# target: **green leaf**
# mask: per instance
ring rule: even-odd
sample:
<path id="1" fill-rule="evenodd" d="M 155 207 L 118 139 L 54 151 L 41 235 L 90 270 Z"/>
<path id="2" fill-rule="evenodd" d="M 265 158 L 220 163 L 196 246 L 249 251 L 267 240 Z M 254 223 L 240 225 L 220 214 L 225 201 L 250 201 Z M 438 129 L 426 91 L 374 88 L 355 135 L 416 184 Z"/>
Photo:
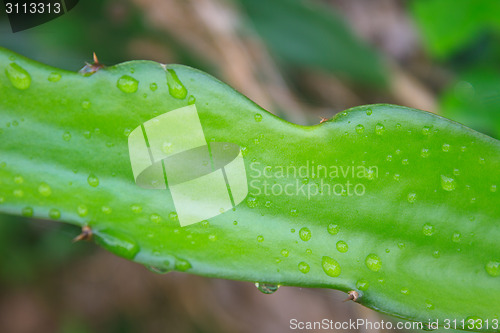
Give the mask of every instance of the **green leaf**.
<path id="1" fill-rule="evenodd" d="M 258 0 L 238 0 L 248 15 L 252 24 L 271 50 L 279 57 L 282 62 L 295 66 L 318 68 L 338 75 L 358 83 L 376 85 L 383 85 L 387 83 L 387 76 L 379 54 L 353 33 L 347 23 L 333 9 L 306 1 L 296 0 L 276 0 L 272 1 Z"/>
<path id="2" fill-rule="evenodd" d="M 206 276 L 259 282 L 259 288 L 268 294 L 276 284 L 309 287 L 320 287 L 359 292 L 358 302 L 376 310 L 414 321 L 477 318 L 490 321 L 480 330 L 494 332 L 490 322 L 499 317 L 500 301 L 499 267 L 500 210 L 497 187 L 500 164 L 500 142 L 434 114 L 393 105 L 376 105 L 357 107 L 341 113 L 334 119 L 312 127 L 294 125 L 273 116 L 223 83 L 204 73 L 184 66 L 135 61 L 102 69 L 89 76 L 64 71 L 33 62 L 7 50 L 0 49 L 0 212 L 59 220 L 82 226 L 88 225 L 101 245 L 119 255 L 163 272 L 173 269 Z M 129 156 L 128 136 L 147 121 L 194 103 L 206 141 L 234 143 L 241 147 L 250 193 L 241 204 L 206 221 L 181 227 L 169 189 L 145 189 L 135 183 Z M 192 212 L 202 211 L 199 200 L 191 200 Z M 194 131 L 175 139 L 188 140 Z"/>
<path id="3" fill-rule="evenodd" d="M 447 58 L 463 48 L 481 33 L 490 32 L 500 32 L 500 2 L 496 0 L 424 0 L 420 1 L 416 0 L 411 2 L 410 9 L 422 34 L 424 43 L 430 53 L 434 56 L 440 58 Z"/>

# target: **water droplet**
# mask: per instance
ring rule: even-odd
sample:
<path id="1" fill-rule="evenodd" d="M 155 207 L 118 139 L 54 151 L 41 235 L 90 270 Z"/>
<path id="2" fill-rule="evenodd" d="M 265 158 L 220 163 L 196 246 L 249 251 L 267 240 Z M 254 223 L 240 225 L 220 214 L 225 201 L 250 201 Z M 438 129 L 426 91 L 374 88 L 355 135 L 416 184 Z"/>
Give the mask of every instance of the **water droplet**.
<path id="1" fill-rule="evenodd" d="M 416 201 L 416 197 L 417 197 L 416 193 L 412 193 L 414 192 L 410 193 L 407 196 L 407 201 L 410 203 L 414 203 Z"/>
<path id="2" fill-rule="evenodd" d="M 305 262 L 300 262 L 298 265 L 298 267 L 299 271 L 305 274 L 309 272 L 310 270 L 310 266 Z"/>
<path id="3" fill-rule="evenodd" d="M 481 157 L 480 157 L 478 161 L 479 161 L 479 164 L 485 164 L 485 159 Z"/>
<path id="4" fill-rule="evenodd" d="M 53 208 L 49 210 L 49 217 L 52 219 L 59 219 L 61 215 L 60 211 L 57 209 Z"/>
<path id="5" fill-rule="evenodd" d="M 490 188 L 491 193 L 492 192 L 496 192 L 497 188 L 497 186 L 495 185 L 491 185 Z"/>
<path id="6" fill-rule="evenodd" d="M 409 160 L 407 159 L 402 159 L 401 163 L 403 164 L 401 165 L 408 165 L 409 164 Z"/>
<path id="7" fill-rule="evenodd" d="M 461 234 L 459 232 L 455 232 L 452 236 L 452 241 L 456 243 L 460 242 L 461 240 Z"/>
<path id="8" fill-rule="evenodd" d="M 334 235 L 338 234 L 339 230 L 340 229 L 338 225 L 334 224 L 329 224 L 327 228 L 328 232 L 332 235 Z"/>
<path id="9" fill-rule="evenodd" d="M 426 303 L 425 305 L 427 309 L 432 310 L 434 309 L 434 305 L 429 301 L 424 302 Z"/>
<path id="10" fill-rule="evenodd" d="M 442 151 L 445 152 L 449 152 L 450 148 L 450 145 L 445 143 L 445 144 L 442 145 Z"/>
<path id="11" fill-rule="evenodd" d="M 178 220 L 178 214 L 175 212 L 170 212 L 169 214 L 169 218 L 171 221 L 178 222 L 179 218 Z"/>
<path id="12" fill-rule="evenodd" d="M 16 63 L 10 63 L 6 68 L 6 74 L 8 78 L 14 87 L 20 90 L 24 90 L 29 88 L 31 83 L 31 77 L 28 72 Z"/>
<path id="13" fill-rule="evenodd" d="M 439 258 L 440 256 L 440 251 L 438 250 L 433 251 L 433 254 L 432 254 L 434 258 Z"/>
<path id="14" fill-rule="evenodd" d="M 186 260 L 182 259 L 177 259 L 175 263 L 175 269 L 178 271 L 182 272 L 186 271 L 192 267 L 190 263 Z"/>
<path id="15" fill-rule="evenodd" d="M 367 280 L 361 279 L 356 282 L 356 287 L 358 290 L 365 291 L 369 288 L 369 284 Z"/>
<path id="16" fill-rule="evenodd" d="M 156 214 L 151 214 L 150 217 L 150 221 L 154 223 L 159 223 L 161 222 L 161 218 L 160 215 Z"/>
<path id="17" fill-rule="evenodd" d="M 460 175 L 460 170 L 456 168 L 453 170 L 453 174 L 456 176 Z"/>
<path id="18" fill-rule="evenodd" d="M 77 214 L 81 217 L 83 217 L 87 215 L 88 213 L 88 209 L 86 205 L 82 204 L 80 204 L 77 208 Z"/>
<path id="19" fill-rule="evenodd" d="M 381 135 L 385 132 L 385 128 L 383 124 L 379 123 L 377 123 L 375 128 L 375 132 L 377 135 Z"/>
<path id="20" fill-rule="evenodd" d="M 323 256 L 322 259 L 322 267 L 324 271 L 328 276 L 332 277 L 336 277 L 340 275 L 341 273 L 341 268 L 339 264 L 336 260 L 332 258 L 327 256 Z"/>
<path id="21" fill-rule="evenodd" d="M 311 231 L 306 227 L 304 227 L 299 230 L 299 237 L 304 241 L 309 241 L 311 238 Z"/>
<path id="22" fill-rule="evenodd" d="M 38 188 L 38 191 L 42 196 L 47 197 L 51 195 L 52 191 L 50 186 L 46 183 L 41 183 Z"/>
<path id="23" fill-rule="evenodd" d="M 380 258 L 375 254 L 371 253 L 373 254 L 370 254 L 366 257 L 365 262 L 366 266 L 371 270 L 375 272 L 379 271 L 382 266 L 382 262 Z"/>
<path id="24" fill-rule="evenodd" d="M 134 78 L 130 76 L 126 75 L 123 75 L 117 82 L 117 86 L 122 92 L 127 93 L 135 93 L 138 89 L 139 82 Z"/>
<path id="25" fill-rule="evenodd" d="M 253 208 L 257 207 L 258 203 L 257 198 L 250 196 L 249 196 L 246 201 L 247 205 L 249 208 Z"/>
<path id="26" fill-rule="evenodd" d="M 393 178 L 395 181 L 399 181 L 400 179 L 400 175 L 399 174 L 395 174 L 394 173 Z"/>
<path id="27" fill-rule="evenodd" d="M 208 239 L 211 241 L 215 241 L 217 240 L 217 236 L 214 234 L 212 234 L 208 236 Z"/>
<path id="28" fill-rule="evenodd" d="M 369 117 L 372 113 L 372 109 L 367 109 L 366 112 L 366 113 Z"/>
<path id="29" fill-rule="evenodd" d="M 93 187 L 97 187 L 99 185 L 99 181 L 98 177 L 93 174 L 90 174 L 87 180 L 89 185 Z"/>
<path id="30" fill-rule="evenodd" d="M 429 150 L 430 149 L 424 148 L 421 151 L 420 155 L 422 156 L 420 157 L 426 158 L 430 155 Z"/>
<path id="31" fill-rule="evenodd" d="M 158 87 L 156 83 L 151 83 L 149 86 L 150 90 L 154 92 L 155 91 L 156 91 Z"/>
<path id="32" fill-rule="evenodd" d="M 187 95 L 187 90 L 178 77 L 176 73 L 173 69 L 167 69 L 166 72 L 167 83 L 169 90 L 170 95 L 175 98 L 178 99 L 184 99 Z"/>
<path id="33" fill-rule="evenodd" d="M 14 182 L 17 184 L 23 184 L 24 182 L 24 178 L 22 176 L 18 175 L 14 177 Z"/>
<path id="34" fill-rule="evenodd" d="M 358 124 L 355 128 L 355 129 L 358 134 L 362 134 L 364 131 L 364 126 L 360 124 Z"/>
<path id="35" fill-rule="evenodd" d="M 261 122 L 262 120 L 262 115 L 258 113 L 254 115 L 254 118 L 256 122 Z"/>
<path id="36" fill-rule="evenodd" d="M 67 142 L 71 140 L 71 134 L 68 132 L 64 132 L 62 137 L 64 141 L 68 141 Z"/>
<path id="37" fill-rule="evenodd" d="M 264 241 L 264 237 L 261 235 L 260 234 L 257 238 L 258 243 L 259 242 L 263 242 Z"/>
<path id="38" fill-rule="evenodd" d="M 30 217 L 33 216 L 33 208 L 28 206 L 29 207 L 24 207 L 21 212 L 22 216 L 26 217 Z"/>
<path id="39" fill-rule="evenodd" d="M 233 221 L 233 225 L 236 225 L 234 226 L 238 225 L 238 223 L 235 219 L 235 221 Z"/>
<path id="40" fill-rule="evenodd" d="M 279 285 L 266 283 L 262 283 L 256 282 L 255 285 L 259 291 L 265 294 L 272 294 L 278 290 L 279 289 Z"/>
<path id="41" fill-rule="evenodd" d="M 111 214 L 112 210 L 112 208 L 108 206 L 103 206 L 102 205 L 101 210 L 104 214 Z"/>
<path id="42" fill-rule="evenodd" d="M 1 196 L 0 197 L 0 204 L 4 202 L 5 201 L 5 197 Z"/>
<path id="43" fill-rule="evenodd" d="M 284 257 L 288 257 L 289 253 L 290 252 L 286 249 L 282 249 L 281 251 L 281 255 Z"/>
<path id="44" fill-rule="evenodd" d="M 24 191 L 21 189 L 15 189 L 13 192 L 14 196 L 20 198 L 24 196 Z"/>
<path id="45" fill-rule="evenodd" d="M 446 175 L 441 175 L 441 187 L 446 191 L 451 191 L 455 190 L 456 186 L 455 180 L 453 178 L 445 176 Z"/>
<path id="46" fill-rule="evenodd" d="M 434 226 L 428 223 L 427 223 L 423 225 L 422 231 L 425 236 L 429 236 L 433 235 L 434 231 Z"/>
<path id="47" fill-rule="evenodd" d="M 86 139 L 90 139 L 91 137 L 91 132 L 89 131 L 85 131 L 84 130 L 83 135 Z"/>
<path id="48" fill-rule="evenodd" d="M 422 129 L 422 134 L 426 136 L 430 134 L 431 133 L 430 130 L 431 128 L 428 126 L 424 126 Z"/>
<path id="49" fill-rule="evenodd" d="M 58 72 L 53 72 L 51 73 L 50 73 L 47 79 L 49 80 L 47 81 L 54 82 L 58 82 L 61 78 L 61 74 L 57 73 Z"/>
<path id="50" fill-rule="evenodd" d="M 486 271 L 490 276 L 495 277 L 500 276 L 500 262 L 496 261 L 489 261 L 486 265 L 485 267 Z"/>
<path id="51" fill-rule="evenodd" d="M 344 241 L 341 240 L 336 243 L 336 247 L 339 252 L 344 253 L 348 251 L 348 244 Z"/>
<path id="52" fill-rule="evenodd" d="M 410 290 L 407 288 L 403 288 L 399 291 L 404 295 L 408 295 L 410 294 Z"/>
<path id="53" fill-rule="evenodd" d="M 210 225 L 208 221 L 206 220 L 204 220 L 201 222 L 202 226 L 207 227 Z"/>
<path id="54" fill-rule="evenodd" d="M 387 155 L 386 160 L 390 162 L 391 160 L 392 162 L 392 157 L 393 159 L 392 155 Z"/>
<path id="55" fill-rule="evenodd" d="M 192 105 L 196 103 L 196 99 L 195 96 L 191 95 L 190 95 L 188 99 L 188 105 Z"/>
<path id="56" fill-rule="evenodd" d="M 103 229 L 101 230 L 93 230 L 93 234 L 97 242 L 102 246 L 111 252 L 117 255 L 130 260 L 134 258 L 138 252 L 139 252 L 140 248 L 136 241 L 132 237 L 118 229 Z"/>

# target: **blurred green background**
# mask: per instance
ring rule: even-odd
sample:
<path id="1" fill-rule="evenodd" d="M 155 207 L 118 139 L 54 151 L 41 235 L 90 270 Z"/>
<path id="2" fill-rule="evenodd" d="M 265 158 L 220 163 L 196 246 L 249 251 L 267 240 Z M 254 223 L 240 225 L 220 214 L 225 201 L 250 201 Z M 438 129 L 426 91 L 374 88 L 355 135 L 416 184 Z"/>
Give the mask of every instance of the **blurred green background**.
<path id="1" fill-rule="evenodd" d="M 41 26 L 12 34 L 3 6 L 0 16 L 0 45 L 46 64 L 75 71 L 92 60 L 92 52 L 96 52 L 101 63 L 108 65 L 135 59 L 145 59 L 168 63 L 180 63 L 206 71 L 237 89 L 268 110 L 292 122 L 311 125 L 353 106 L 375 103 L 391 103 L 427 110 L 457 121 L 498 139 L 500 134 L 500 0 L 123 0 L 82 0 L 75 8 L 65 15 Z M 262 295 L 249 283 L 211 279 L 175 273 L 157 275 L 138 265 L 113 256 L 91 243 L 70 243 L 79 232 L 75 227 L 44 221 L 36 221 L 0 215 L 0 332 L 265 332 L 288 332 L 291 318 L 312 321 L 327 318 L 337 321 L 362 318 L 373 321 L 389 319 L 354 303 L 342 303 L 344 293 L 327 290 L 311 290 L 283 287 L 274 295 Z"/>

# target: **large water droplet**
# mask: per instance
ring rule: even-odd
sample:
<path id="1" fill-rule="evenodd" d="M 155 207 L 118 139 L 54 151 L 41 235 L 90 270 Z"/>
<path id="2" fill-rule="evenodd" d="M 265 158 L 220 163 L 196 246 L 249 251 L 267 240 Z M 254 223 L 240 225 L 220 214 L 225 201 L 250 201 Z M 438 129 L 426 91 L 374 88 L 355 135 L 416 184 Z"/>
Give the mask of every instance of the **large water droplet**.
<path id="1" fill-rule="evenodd" d="M 46 183 L 41 183 L 38 188 L 38 192 L 43 196 L 46 197 L 50 196 L 52 193 L 51 187 Z"/>
<path id="2" fill-rule="evenodd" d="M 309 272 L 310 270 L 310 265 L 305 262 L 300 262 L 298 265 L 298 267 L 299 271 L 305 274 Z"/>
<path id="3" fill-rule="evenodd" d="M 304 227 L 299 230 L 299 235 L 301 239 L 301 240 L 305 241 L 309 241 L 311 238 L 311 231 L 306 227 Z"/>
<path id="4" fill-rule="evenodd" d="M 123 76 L 119 78 L 117 82 L 117 86 L 122 92 L 127 93 L 135 93 L 138 89 L 139 82 L 134 78 L 130 76 L 126 75 L 123 75 Z"/>
<path id="5" fill-rule="evenodd" d="M 328 276 L 332 277 L 336 277 L 340 275 L 341 273 L 341 268 L 339 264 L 336 260 L 332 258 L 327 256 L 323 256 L 322 261 L 322 267 L 324 271 Z"/>
<path id="6" fill-rule="evenodd" d="M 255 285 L 259 291 L 265 294 L 272 294 L 276 292 L 279 288 L 279 285 L 275 284 L 263 283 L 256 282 Z"/>
<path id="7" fill-rule="evenodd" d="M 31 77 L 28 72 L 16 63 L 10 63 L 6 68 L 6 74 L 8 78 L 14 87 L 21 90 L 29 89 L 31 82 Z"/>
<path id="8" fill-rule="evenodd" d="M 496 261 L 490 261 L 486 264 L 485 268 L 487 273 L 491 276 L 495 277 L 500 276 L 500 262 Z"/>
<path id="9" fill-rule="evenodd" d="M 441 175 L 441 187 L 446 191 L 451 191 L 455 190 L 456 186 L 455 180 L 453 178 L 445 176 L 446 175 Z"/>
<path id="10" fill-rule="evenodd" d="M 178 77 L 176 73 L 173 69 L 167 69 L 166 72 L 167 83 L 170 95 L 175 98 L 178 99 L 184 99 L 187 95 L 187 90 Z"/>
<path id="11" fill-rule="evenodd" d="M 50 209 L 49 213 L 49 217 L 52 219 L 56 219 L 56 220 L 60 218 L 61 214 L 59 210 L 54 208 L 52 209 Z"/>
<path id="12" fill-rule="evenodd" d="M 379 271 L 382 266 L 382 262 L 380 258 L 375 254 L 371 253 L 373 254 L 370 254 L 366 257 L 365 262 L 366 266 L 371 270 L 375 272 Z"/>
<path id="13" fill-rule="evenodd" d="M 94 230 L 93 232 L 98 243 L 111 252 L 117 255 L 130 260 L 134 258 L 138 252 L 139 252 L 140 248 L 136 241 L 132 237 L 125 233 L 124 233 L 117 229 L 104 229 L 96 231 Z"/>
<path id="14" fill-rule="evenodd" d="M 99 185 L 99 181 L 98 177 L 93 174 L 90 174 L 87 180 L 89 185 L 93 187 L 97 187 Z"/>

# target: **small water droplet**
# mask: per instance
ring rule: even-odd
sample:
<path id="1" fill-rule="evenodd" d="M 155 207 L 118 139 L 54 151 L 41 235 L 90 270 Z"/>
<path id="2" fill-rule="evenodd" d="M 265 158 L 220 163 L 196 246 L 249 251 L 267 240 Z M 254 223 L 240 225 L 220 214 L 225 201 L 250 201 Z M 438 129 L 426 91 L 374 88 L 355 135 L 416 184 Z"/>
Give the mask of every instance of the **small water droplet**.
<path id="1" fill-rule="evenodd" d="M 101 210 L 104 214 L 111 214 L 112 212 L 112 208 L 108 206 L 103 206 L 102 205 Z"/>
<path id="2" fill-rule="evenodd" d="M 261 122 L 262 120 L 262 115 L 258 113 L 254 115 L 254 118 L 256 122 Z"/>
<path id="3" fill-rule="evenodd" d="M 64 141 L 68 141 L 67 142 L 71 140 L 71 134 L 68 132 L 64 132 L 62 137 Z"/>
<path id="4" fill-rule="evenodd" d="M 399 181 L 400 179 L 400 175 L 399 174 L 395 174 L 394 173 L 393 178 L 395 181 Z"/>
<path id="5" fill-rule="evenodd" d="M 392 157 L 393 159 L 392 155 L 387 155 L 386 160 L 390 162 L 391 160 L 392 162 Z"/>
<path id="6" fill-rule="evenodd" d="M 365 291 L 369 288 L 369 284 L 367 280 L 361 279 L 356 282 L 356 287 L 358 290 Z"/>
<path id="7" fill-rule="evenodd" d="M 362 134 L 364 131 L 364 126 L 360 124 L 358 124 L 355 128 L 355 129 L 358 134 Z"/>
<path id="8" fill-rule="evenodd" d="M 288 257 L 289 253 L 290 252 L 286 249 L 282 249 L 281 251 L 281 255 L 284 257 Z"/>
<path id="9" fill-rule="evenodd" d="M 375 128 L 375 132 L 377 135 L 381 135 L 385 132 L 385 128 L 383 124 L 379 123 L 377 123 Z"/>
<path id="10" fill-rule="evenodd" d="M 24 191 L 21 189 L 15 189 L 13 192 L 14 196 L 20 198 L 24 196 Z"/>
<path id="11" fill-rule="evenodd" d="M 27 71 L 16 63 L 10 63 L 6 68 L 6 74 L 12 85 L 16 88 L 20 90 L 25 90 L 29 88 L 31 83 L 31 77 Z"/>
<path id="12" fill-rule="evenodd" d="M 84 130 L 83 135 L 86 139 L 90 139 L 91 137 L 91 132 L 89 131 L 85 131 Z"/>
<path id="13" fill-rule="evenodd" d="M 434 309 L 434 305 L 429 301 L 424 302 L 426 303 L 425 305 L 427 309 L 432 310 Z"/>
<path id="14" fill-rule="evenodd" d="M 380 258 L 375 254 L 372 253 L 367 256 L 365 260 L 365 263 L 368 268 L 373 271 L 376 272 L 380 270 L 382 266 L 382 262 Z"/>
<path id="15" fill-rule="evenodd" d="M 479 161 L 479 164 L 485 164 L 485 159 L 482 157 L 480 157 L 478 161 Z"/>
<path id="16" fill-rule="evenodd" d="M 451 191 L 455 190 L 456 186 L 455 180 L 453 178 L 445 176 L 446 175 L 441 175 L 441 187 L 446 191 Z"/>
<path id="17" fill-rule="evenodd" d="M 366 115 L 370 116 L 372 113 L 372 109 L 367 109 L 366 111 Z"/>
<path id="18" fill-rule="evenodd" d="M 123 232 L 119 229 L 104 229 L 100 230 L 93 230 L 93 234 L 97 242 L 102 246 L 111 252 L 117 255 L 130 260 L 134 258 L 138 252 L 139 252 L 140 248 L 136 241 L 129 235 Z"/>
<path id="19" fill-rule="evenodd" d="M 155 84 L 154 82 L 149 85 L 150 90 L 154 92 L 155 91 L 156 91 L 158 87 L 156 83 Z"/>
<path id="20" fill-rule="evenodd" d="M 428 126 L 424 126 L 422 129 L 422 134 L 426 136 L 430 134 L 431 132 L 430 133 L 431 128 Z"/>
<path id="21" fill-rule="evenodd" d="M 424 148 L 421 151 L 420 155 L 422 156 L 420 157 L 426 158 L 430 155 L 429 150 L 430 149 Z"/>
<path id="22" fill-rule="evenodd" d="M 55 219 L 56 220 L 60 218 L 61 214 L 59 210 L 54 208 L 53 208 L 49 210 L 49 216 L 51 219 Z"/>
<path id="23" fill-rule="evenodd" d="M 250 196 L 249 196 L 246 201 L 247 205 L 249 208 L 253 208 L 257 207 L 258 203 L 258 202 L 257 198 Z"/>
<path id="24" fill-rule="evenodd" d="M 495 277 L 500 276 L 500 262 L 496 261 L 489 261 L 486 265 L 485 267 L 486 271 L 490 276 Z"/>
<path id="25" fill-rule="evenodd" d="M 41 183 L 38 188 L 38 192 L 43 196 L 46 197 L 50 196 L 52 193 L 51 187 L 46 183 Z"/>
<path id="26" fill-rule="evenodd" d="M 88 209 L 86 205 L 82 204 L 80 204 L 77 208 L 77 214 L 81 217 L 83 217 L 87 215 L 88 213 Z"/>
<path id="27" fill-rule="evenodd" d="M 336 243 L 336 247 L 339 252 L 344 253 L 348 251 L 348 244 L 344 241 L 341 240 Z"/>
<path id="28" fill-rule="evenodd" d="M 496 192 L 497 188 L 497 186 L 495 185 L 491 185 L 490 188 L 491 193 L 492 192 Z"/>
<path id="29" fill-rule="evenodd" d="M 182 272 L 186 271 L 192 267 L 189 261 L 182 259 L 177 259 L 175 263 L 175 269 L 178 271 Z"/>
<path id="30" fill-rule="evenodd" d="M 339 230 L 340 229 L 338 225 L 334 224 L 329 224 L 327 228 L 329 234 L 334 235 L 338 234 Z"/>
<path id="31" fill-rule="evenodd" d="M 178 214 L 175 212 L 170 212 L 169 215 L 169 219 L 172 221 L 177 222 L 179 221 Z"/>
<path id="32" fill-rule="evenodd" d="M 401 165 L 408 165 L 409 164 L 409 160 L 407 159 L 402 159 L 401 163 L 403 164 Z"/>
<path id="33" fill-rule="evenodd" d="M 340 275 L 341 273 L 341 269 L 340 265 L 336 260 L 332 258 L 327 256 L 323 256 L 322 259 L 322 267 L 324 271 L 328 276 L 332 277 L 336 277 Z"/>
<path id="34" fill-rule="evenodd" d="M 30 217 L 33 216 L 33 208 L 28 206 L 29 207 L 24 207 L 21 212 L 22 216 L 26 217 Z"/>
<path id="35" fill-rule="evenodd" d="M 99 181 L 98 177 L 93 174 L 90 174 L 87 180 L 89 185 L 93 187 L 97 187 L 99 185 Z"/>
<path id="36" fill-rule="evenodd" d="M 410 193 L 407 196 L 407 200 L 409 203 L 413 203 L 415 202 L 417 197 L 416 193 L 412 193 L 414 192 Z"/>
<path id="37" fill-rule="evenodd" d="M 440 256 L 440 251 L 438 250 L 433 251 L 433 254 L 432 254 L 434 258 L 439 258 Z"/>
<path id="38" fill-rule="evenodd" d="M 135 93 L 138 89 L 139 82 L 134 78 L 128 75 L 123 75 L 123 76 L 119 78 L 117 82 L 117 86 L 122 92 L 127 93 Z"/>
<path id="39" fill-rule="evenodd" d="M 192 95 L 190 95 L 188 99 L 188 105 L 192 105 L 196 103 L 196 97 Z"/>
<path id="40" fill-rule="evenodd" d="M 91 107 L 91 103 L 87 100 L 83 100 L 85 101 L 82 101 L 81 105 L 84 110 L 85 108 L 85 110 L 90 108 Z"/>
<path id="41" fill-rule="evenodd" d="M 257 238 L 258 243 L 259 242 L 263 242 L 264 241 L 264 237 L 261 235 L 260 234 Z"/>
<path id="42" fill-rule="evenodd" d="M 256 282 L 255 285 L 259 291 L 265 294 L 272 294 L 276 292 L 279 288 L 279 285 L 275 284 L 263 283 Z"/>
<path id="43" fill-rule="evenodd" d="M 204 220 L 201 222 L 202 226 L 207 227 L 210 225 L 208 221 L 206 220 Z"/>
<path id="44" fill-rule="evenodd" d="M 445 144 L 442 145 L 442 151 L 445 152 L 449 152 L 450 148 L 450 145 L 445 143 Z"/>
<path id="45" fill-rule="evenodd" d="M 304 241 L 309 241 L 311 238 L 311 231 L 306 227 L 304 227 L 299 230 L 299 237 Z"/>
<path id="46" fill-rule="evenodd" d="M 298 267 L 299 271 L 305 274 L 309 272 L 310 270 L 310 265 L 305 262 L 300 262 L 298 265 Z"/>
<path id="47" fill-rule="evenodd" d="M 434 226 L 428 223 L 427 223 L 423 225 L 422 231 L 425 236 L 430 236 L 434 234 Z"/>
<path id="48" fill-rule="evenodd" d="M 460 242 L 461 240 L 461 234 L 459 232 L 455 232 L 452 236 L 452 241 L 456 243 Z"/>
<path id="49" fill-rule="evenodd" d="M 14 178 L 14 182 L 17 184 L 23 184 L 24 182 L 24 178 L 22 176 L 18 175 L 17 174 Z"/>
<path id="50" fill-rule="evenodd" d="M 47 81 L 54 82 L 58 82 L 61 78 L 61 74 L 57 73 L 58 72 L 53 72 L 51 73 L 50 73 L 47 79 L 49 80 Z"/>
<path id="51" fill-rule="evenodd" d="M 184 99 L 187 95 L 187 90 L 178 77 L 176 73 L 173 69 L 167 69 L 166 72 L 167 83 L 169 91 L 169 94 L 173 97 L 177 99 Z"/>
<path id="52" fill-rule="evenodd" d="M 407 288 L 403 288 L 399 291 L 404 295 L 408 295 L 410 294 L 410 290 Z"/>
<path id="53" fill-rule="evenodd" d="M 156 214 L 151 214 L 150 217 L 150 221 L 154 223 L 159 223 L 161 222 L 161 218 L 160 215 Z"/>

